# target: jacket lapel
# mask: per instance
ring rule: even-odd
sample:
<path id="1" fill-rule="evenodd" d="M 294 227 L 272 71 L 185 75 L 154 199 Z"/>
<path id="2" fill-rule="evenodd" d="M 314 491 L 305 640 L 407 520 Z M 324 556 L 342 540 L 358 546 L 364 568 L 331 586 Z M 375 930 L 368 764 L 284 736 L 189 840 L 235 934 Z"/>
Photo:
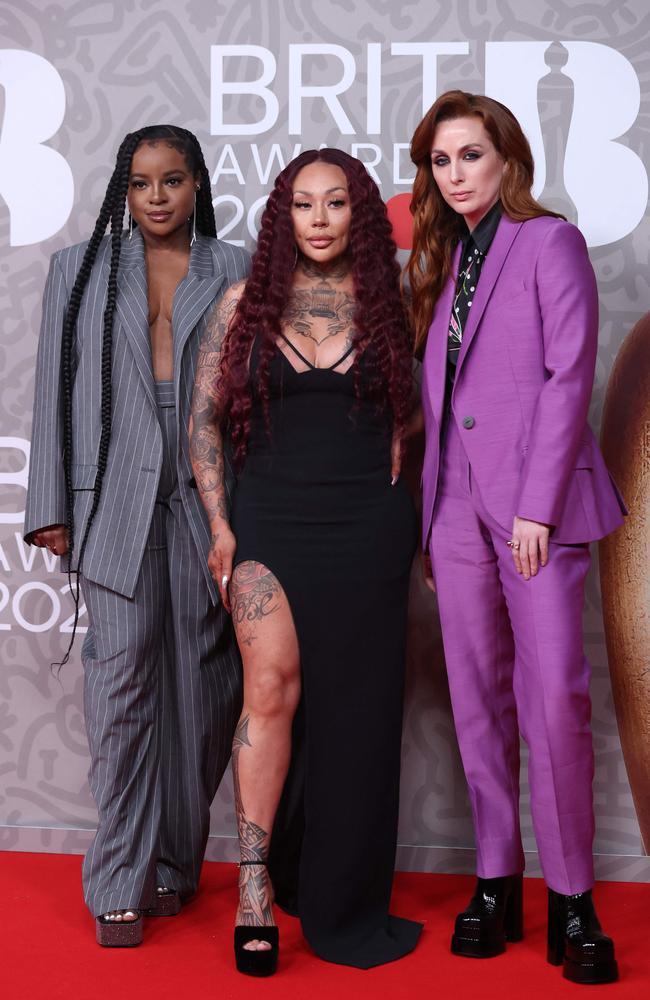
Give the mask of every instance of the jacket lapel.
<path id="1" fill-rule="evenodd" d="M 199 235 L 191 251 L 188 274 L 180 283 L 175 293 L 172 312 L 172 322 L 174 341 L 174 363 L 175 381 L 178 388 L 183 351 L 190 335 L 225 281 L 225 274 L 214 270 L 214 258 L 208 241 Z"/>
<path id="2" fill-rule="evenodd" d="M 131 239 L 124 238 L 120 260 L 116 312 L 132 349 L 136 365 L 149 399 L 156 406 L 148 314 L 148 291 L 143 239 L 139 231 L 135 229 Z M 178 389 L 183 350 L 190 335 L 225 281 L 225 274 L 214 270 L 214 258 L 207 239 L 199 235 L 191 250 L 188 274 L 179 284 L 174 295 L 172 311 L 172 324 L 174 343 L 174 379 Z M 106 267 L 110 265 L 110 254 L 108 254 Z"/>
<path id="3" fill-rule="evenodd" d="M 116 302 L 116 311 L 133 352 L 135 363 L 147 394 L 153 406 L 155 407 L 154 381 L 149 331 L 147 283 L 143 241 L 140 232 L 135 228 L 131 239 L 124 238 L 121 251 Z"/>
<path id="4" fill-rule="evenodd" d="M 513 221 L 504 215 L 501 219 L 491 246 L 486 256 L 466 323 L 457 364 L 456 382 L 463 363 L 496 283 L 515 238 L 523 223 Z"/>
<path id="5" fill-rule="evenodd" d="M 450 274 L 435 308 L 428 334 L 425 352 L 423 377 L 433 413 L 438 425 L 441 425 L 444 400 L 448 336 L 449 323 L 460 257 L 460 243 L 453 256 Z"/>

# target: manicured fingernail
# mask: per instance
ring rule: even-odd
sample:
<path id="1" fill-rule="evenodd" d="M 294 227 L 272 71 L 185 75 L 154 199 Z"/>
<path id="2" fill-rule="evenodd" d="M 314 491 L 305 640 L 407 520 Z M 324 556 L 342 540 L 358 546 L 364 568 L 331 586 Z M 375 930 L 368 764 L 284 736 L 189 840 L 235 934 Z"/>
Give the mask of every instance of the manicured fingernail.
<path id="1" fill-rule="evenodd" d="M 399 477 L 397 476 L 393 476 L 391 480 L 391 486 L 397 485 L 396 484 L 397 482 Z"/>

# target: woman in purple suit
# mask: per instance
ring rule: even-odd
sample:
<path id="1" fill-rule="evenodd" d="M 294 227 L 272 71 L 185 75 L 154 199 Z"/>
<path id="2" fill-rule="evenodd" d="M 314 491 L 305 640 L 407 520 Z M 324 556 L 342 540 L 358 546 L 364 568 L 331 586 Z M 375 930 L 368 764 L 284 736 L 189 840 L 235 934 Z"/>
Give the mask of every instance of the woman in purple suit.
<path id="1" fill-rule="evenodd" d="M 598 311 L 596 283 L 581 232 L 532 198 L 533 159 L 521 127 L 508 108 L 487 97 L 452 91 L 440 96 L 415 131 L 410 154 L 418 169 L 413 192 L 414 238 L 409 267 L 417 340 L 424 354 L 423 403 L 427 438 L 423 477 L 423 546 L 430 559 L 429 585 L 437 591 L 454 717 L 470 795 L 477 842 L 477 889 L 456 922 L 451 951 L 471 957 L 491 957 L 522 936 L 522 874 L 524 863 L 518 813 L 520 732 L 528 746 L 532 817 L 549 898 L 548 959 L 576 982 L 608 982 L 618 977 L 613 944 L 602 932 L 593 907 L 593 755 L 590 725 L 589 668 L 582 650 L 581 617 L 590 543 L 619 527 L 625 511 L 587 422 L 597 349 Z"/>

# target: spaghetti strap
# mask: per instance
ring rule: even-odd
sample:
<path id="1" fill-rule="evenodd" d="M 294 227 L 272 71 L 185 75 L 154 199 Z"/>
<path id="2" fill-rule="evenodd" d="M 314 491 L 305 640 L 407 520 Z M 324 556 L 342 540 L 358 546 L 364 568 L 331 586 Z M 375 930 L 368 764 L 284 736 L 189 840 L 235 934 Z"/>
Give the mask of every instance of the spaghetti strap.
<path id="1" fill-rule="evenodd" d="M 321 370 L 325 371 L 334 370 L 345 361 L 354 350 L 354 345 L 351 345 L 345 353 L 333 364 L 322 369 L 312 363 L 304 356 L 284 333 L 280 330 L 280 335 L 282 338 L 292 350 L 311 370 Z"/>
<path id="2" fill-rule="evenodd" d="M 280 335 L 282 338 L 293 351 L 309 368 L 313 369 L 317 366 L 314 365 L 307 359 L 304 356 L 295 346 L 285 335 L 281 330 Z"/>
<path id="3" fill-rule="evenodd" d="M 334 370 L 345 361 L 354 350 L 354 344 L 352 344 L 344 354 L 339 359 L 336 363 L 330 366 L 327 370 Z"/>

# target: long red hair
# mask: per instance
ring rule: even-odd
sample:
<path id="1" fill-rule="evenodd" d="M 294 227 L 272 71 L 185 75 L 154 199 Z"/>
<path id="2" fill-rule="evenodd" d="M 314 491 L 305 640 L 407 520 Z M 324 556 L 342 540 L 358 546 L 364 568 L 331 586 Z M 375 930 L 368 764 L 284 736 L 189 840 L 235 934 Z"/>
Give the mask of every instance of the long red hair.
<path id="1" fill-rule="evenodd" d="M 328 148 L 303 151 L 277 177 L 263 213 L 251 271 L 223 344 L 219 391 L 224 401 L 223 416 L 228 420 L 235 462 L 239 467 L 244 461 L 251 420 L 252 389 L 248 366 L 254 339 L 261 338 L 256 387 L 269 425 L 269 369 L 281 328 L 283 314 L 292 289 L 296 256 L 291 212 L 294 180 L 302 168 L 319 160 L 340 167 L 346 175 L 351 208 L 349 250 L 356 303 L 353 316 L 355 357 L 353 368 L 357 398 L 363 393 L 391 414 L 395 430 L 399 433 L 407 421 L 411 396 L 411 346 L 400 291 L 400 271 L 391 227 L 379 190 L 361 162 L 343 151 Z M 362 384 L 359 371 L 359 358 L 366 353 Z"/>
<path id="2" fill-rule="evenodd" d="M 497 152 L 507 164 L 501 184 L 500 198 L 505 214 L 515 221 L 524 221 L 544 215 L 564 217 L 543 207 L 531 194 L 534 172 L 534 163 L 529 143 L 518 121 L 508 108 L 494 99 L 453 89 L 441 95 L 434 103 L 415 130 L 411 143 L 411 158 L 417 169 L 410 208 L 414 219 L 412 249 L 407 268 L 411 292 L 416 352 L 424 346 L 434 307 L 450 274 L 454 249 L 464 230 L 463 217 L 445 202 L 433 177 L 431 162 L 431 150 L 437 125 L 443 121 L 466 117 L 479 117 Z"/>

